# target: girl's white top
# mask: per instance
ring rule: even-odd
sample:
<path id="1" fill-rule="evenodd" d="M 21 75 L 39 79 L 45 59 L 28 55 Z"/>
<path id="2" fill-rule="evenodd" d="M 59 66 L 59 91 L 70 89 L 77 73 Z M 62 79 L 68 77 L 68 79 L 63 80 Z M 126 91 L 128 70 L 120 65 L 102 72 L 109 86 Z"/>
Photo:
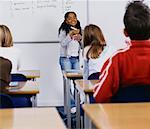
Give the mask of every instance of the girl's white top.
<path id="1" fill-rule="evenodd" d="M 84 70 L 83 70 L 85 75 L 84 76 L 85 79 L 89 78 L 87 77 L 94 73 L 99 72 L 101 71 L 103 64 L 107 61 L 110 56 L 111 58 L 111 56 L 116 50 L 116 48 L 112 47 L 107 45 L 104 49 L 100 55 L 97 59 L 90 59 L 92 58 L 88 59 L 87 60 L 86 55 L 91 46 L 88 46 L 84 48 Z"/>
<path id="2" fill-rule="evenodd" d="M 79 55 L 80 46 L 79 42 L 73 39 L 70 39 L 72 38 L 68 35 L 66 35 L 66 32 L 61 30 L 59 35 L 60 49 L 60 56 L 63 57 L 80 56 Z"/>
<path id="3" fill-rule="evenodd" d="M 12 69 L 11 73 L 16 73 L 20 66 L 20 52 L 21 54 L 20 50 L 13 46 L 14 47 L 0 47 L 0 56 L 1 56 L 10 60 L 12 64 Z"/>

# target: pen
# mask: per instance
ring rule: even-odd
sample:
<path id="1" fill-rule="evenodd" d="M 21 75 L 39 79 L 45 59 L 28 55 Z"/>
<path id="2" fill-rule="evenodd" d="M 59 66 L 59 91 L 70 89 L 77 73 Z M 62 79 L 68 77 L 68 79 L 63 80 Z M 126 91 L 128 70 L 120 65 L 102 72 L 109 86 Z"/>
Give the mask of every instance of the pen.
<path id="1" fill-rule="evenodd" d="M 78 29 L 76 28 L 71 26 L 71 29 L 76 30 Z"/>

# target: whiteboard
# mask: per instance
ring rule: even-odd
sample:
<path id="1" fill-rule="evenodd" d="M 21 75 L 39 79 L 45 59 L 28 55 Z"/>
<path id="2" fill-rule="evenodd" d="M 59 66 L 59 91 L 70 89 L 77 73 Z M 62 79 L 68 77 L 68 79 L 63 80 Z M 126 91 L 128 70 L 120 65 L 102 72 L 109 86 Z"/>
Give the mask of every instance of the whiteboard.
<path id="1" fill-rule="evenodd" d="M 124 37 L 123 33 L 124 26 L 123 22 L 123 18 L 125 10 L 126 5 L 128 0 L 93 0 L 89 0 L 89 23 L 92 23 L 97 25 L 101 28 L 108 45 L 109 44 L 118 47 L 124 46 L 125 35 Z"/>
<path id="2" fill-rule="evenodd" d="M 129 40 L 124 36 L 123 31 L 124 27 L 123 20 L 124 15 L 126 6 L 129 1 L 133 1 L 131 0 L 87 0 L 89 1 L 88 5 L 88 12 L 89 18 L 88 22 L 89 24 L 92 23 L 98 25 L 102 30 L 107 42 L 107 44 L 109 44 L 118 48 L 121 48 L 125 46 L 125 40 Z M 145 3 L 150 6 L 150 0 L 144 0 Z"/>
<path id="3" fill-rule="evenodd" d="M 68 11 L 73 11 L 77 13 L 78 18 L 81 23 L 82 29 L 87 23 L 87 1 L 85 0 L 8 0 L 1 0 L 0 3 L 0 24 L 4 24 L 8 26 L 9 27 L 11 31 L 13 36 L 14 42 L 53 42 L 58 41 L 58 29 L 63 21 L 64 19 L 64 14 Z"/>

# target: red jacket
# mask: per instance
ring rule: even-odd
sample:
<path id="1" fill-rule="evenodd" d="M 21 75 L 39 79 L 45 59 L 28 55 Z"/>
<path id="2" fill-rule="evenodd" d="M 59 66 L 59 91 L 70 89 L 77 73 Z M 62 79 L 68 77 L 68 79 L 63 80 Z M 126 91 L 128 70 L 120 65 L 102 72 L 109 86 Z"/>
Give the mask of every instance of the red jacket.
<path id="1" fill-rule="evenodd" d="M 113 54 L 113 56 L 106 61 L 100 73 L 100 79 L 99 83 L 96 84 L 94 90 L 94 95 L 96 102 L 109 102 L 111 98 L 118 90 L 119 86 L 123 87 L 131 85 L 141 84 L 146 85 L 150 85 L 150 40 L 145 40 L 143 41 L 131 41 L 131 43 L 127 48 L 120 50 Z"/>

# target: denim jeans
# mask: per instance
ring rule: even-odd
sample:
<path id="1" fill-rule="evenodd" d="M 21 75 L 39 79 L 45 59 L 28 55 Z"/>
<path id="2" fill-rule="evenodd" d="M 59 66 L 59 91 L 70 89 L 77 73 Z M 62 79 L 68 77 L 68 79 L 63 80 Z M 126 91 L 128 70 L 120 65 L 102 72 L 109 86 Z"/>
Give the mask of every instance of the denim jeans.
<path id="1" fill-rule="evenodd" d="M 75 69 L 75 70 L 79 70 L 80 69 L 79 66 L 79 58 L 77 57 L 68 57 L 70 58 L 64 57 L 60 57 L 59 61 L 61 68 L 61 70 L 66 70 L 64 71 Z"/>

